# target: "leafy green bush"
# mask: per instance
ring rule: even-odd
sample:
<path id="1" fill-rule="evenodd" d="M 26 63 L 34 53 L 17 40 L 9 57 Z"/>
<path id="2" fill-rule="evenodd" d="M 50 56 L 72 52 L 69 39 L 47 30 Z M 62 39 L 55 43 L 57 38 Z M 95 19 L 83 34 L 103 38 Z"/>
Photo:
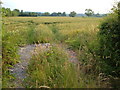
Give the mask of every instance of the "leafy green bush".
<path id="1" fill-rule="evenodd" d="M 120 7 L 118 7 L 114 10 L 115 12 L 110 15 L 108 15 L 110 16 L 106 18 L 104 22 L 102 22 L 99 28 L 100 28 L 99 36 L 100 38 L 100 50 L 99 52 L 101 61 L 104 63 L 102 67 L 105 66 L 103 69 L 104 72 L 108 74 L 110 74 L 114 76 L 119 76 L 120 74 L 120 20 L 119 16 L 120 10 L 119 12 Z M 119 2 L 118 6 L 120 4 Z"/>

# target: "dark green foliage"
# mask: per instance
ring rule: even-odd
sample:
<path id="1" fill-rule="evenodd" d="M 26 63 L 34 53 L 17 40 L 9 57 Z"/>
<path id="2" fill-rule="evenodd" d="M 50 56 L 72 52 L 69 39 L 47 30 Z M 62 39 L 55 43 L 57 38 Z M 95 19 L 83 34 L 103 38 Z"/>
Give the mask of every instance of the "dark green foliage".
<path id="1" fill-rule="evenodd" d="M 2 7 L 2 16 L 5 17 L 18 16 L 37 16 L 37 13 L 33 12 L 23 12 L 23 10 L 19 11 L 19 9 L 14 9 L 13 12 L 10 8 L 6 8 Z"/>
<path id="2" fill-rule="evenodd" d="M 66 16 L 66 13 L 65 12 L 61 13 L 61 12 L 56 13 L 58 12 L 54 12 L 49 15 L 47 16 Z"/>
<path id="3" fill-rule="evenodd" d="M 69 16 L 71 17 L 75 17 L 76 16 L 76 12 L 74 11 L 72 12 L 70 12 Z"/>
<path id="4" fill-rule="evenodd" d="M 86 12 L 85 13 L 88 17 L 93 15 L 94 13 L 95 12 L 91 10 L 93 9 L 87 9 L 85 10 Z"/>
<path id="5" fill-rule="evenodd" d="M 64 12 L 63 11 L 62 16 L 66 16 L 66 13 Z"/>
<path id="6" fill-rule="evenodd" d="M 28 16 L 32 17 L 36 17 L 38 14 L 34 12 L 23 12 L 23 10 L 22 10 L 19 15 L 19 16 L 23 16 L 30 17 Z"/>
<path id="7" fill-rule="evenodd" d="M 58 13 L 54 12 L 50 14 L 49 12 L 42 13 L 38 12 L 24 12 L 22 9 L 21 11 L 18 9 L 14 9 L 13 11 L 9 8 L 2 7 L 2 16 L 5 17 L 17 16 L 21 16 L 24 17 L 22 16 L 30 17 L 28 16 L 32 17 L 43 16 L 66 16 L 66 14 L 64 11 L 63 13 L 59 12 Z M 1 1 L 0 4 L 1 6 Z"/>
<path id="8" fill-rule="evenodd" d="M 113 13 L 101 24 L 99 28 L 100 28 L 99 37 L 100 35 L 100 53 L 99 51 L 101 61 L 103 61 L 104 65 L 102 65 L 106 67 L 103 67 L 103 71 L 108 74 L 110 74 L 114 76 L 119 76 L 120 74 L 120 21 L 119 14 L 120 16 L 119 6 L 117 10 L 116 8 L 114 11 L 114 13 Z"/>

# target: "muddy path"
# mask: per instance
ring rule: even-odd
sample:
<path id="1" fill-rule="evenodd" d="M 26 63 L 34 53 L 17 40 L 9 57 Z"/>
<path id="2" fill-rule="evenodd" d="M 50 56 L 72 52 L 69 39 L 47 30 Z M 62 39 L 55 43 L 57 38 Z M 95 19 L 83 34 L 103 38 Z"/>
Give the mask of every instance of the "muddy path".
<path id="1" fill-rule="evenodd" d="M 23 81 L 26 77 L 27 76 L 26 71 L 29 64 L 30 60 L 33 54 L 34 56 L 35 54 L 35 49 L 39 47 L 41 47 L 47 50 L 50 45 L 50 43 L 46 43 L 42 44 L 37 44 L 27 45 L 23 47 L 20 47 L 18 53 L 20 57 L 20 62 L 14 65 L 14 67 L 10 69 L 11 73 L 11 74 L 15 76 L 15 80 L 13 81 L 14 85 L 14 88 L 24 88 Z M 58 45 L 61 47 L 64 47 L 63 49 L 65 50 L 65 53 L 67 53 L 69 58 L 69 61 L 75 64 L 80 63 L 78 61 L 76 52 L 75 52 L 72 50 L 68 49 L 63 46 L 65 45 L 60 46 L 62 45 Z"/>

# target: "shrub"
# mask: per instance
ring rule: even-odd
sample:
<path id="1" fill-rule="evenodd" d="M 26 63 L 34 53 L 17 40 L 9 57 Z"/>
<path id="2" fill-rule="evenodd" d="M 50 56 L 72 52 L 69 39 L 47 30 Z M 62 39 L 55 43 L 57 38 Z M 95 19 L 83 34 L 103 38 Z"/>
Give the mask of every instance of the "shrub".
<path id="1" fill-rule="evenodd" d="M 101 61 L 103 61 L 105 68 L 104 66 L 103 70 L 105 73 L 110 74 L 114 76 L 119 76 L 120 74 L 120 20 L 119 16 L 120 10 L 119 12 L 120 7 L 118 7 L 117 7 L 112 14 L 110 14 L 104 22 L 102 22 L 99 28 L 100 28 L 99 37 L 100 35 L 100 48 L 99 46 L 100 51 L 99 52 Z M 119 6 L 120 3 L 118 3 L 118 6 Z"/>

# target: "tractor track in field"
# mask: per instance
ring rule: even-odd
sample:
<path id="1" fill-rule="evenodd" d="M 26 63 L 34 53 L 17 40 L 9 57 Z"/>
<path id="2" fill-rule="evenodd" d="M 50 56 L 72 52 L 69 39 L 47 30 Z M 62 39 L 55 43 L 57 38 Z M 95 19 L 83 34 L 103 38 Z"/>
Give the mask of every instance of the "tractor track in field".
<path id="1" fill-rule="evenodd" d="M 20 57 L 20 62 L 14 65 L 13 68 L 10 69 L 11 74 L 14 75 L 15 79 L 13 82 L 14 86 L 14 88 L 24 88 L 23 82 L 27 75 L 26 71 L 30 61 L 30 58 L 33 57 L 31 56 L 35 54 L 35 50 L 37 47 L 41 47 L 47 50 L 48 49 L 50 48 L 48 47 L 52 45 L 49 43 L 44 43 L 42 44 L 37 44 L 27 45 L 23 47 L 20 47 L 18 51 L 18 53 Z M 65 48 L 64 45 L 60 46 L 62 45 L 58 45 L 61 47 L 64 47 L 62 48 L 66 51 L 64 52 L 67 53 L 69 58 L 69 61 L 75 64 L 78 64 L 79 62 L 77 58 L 77 56 L 76 52 L 75 52 L 72 50 Z"/>

